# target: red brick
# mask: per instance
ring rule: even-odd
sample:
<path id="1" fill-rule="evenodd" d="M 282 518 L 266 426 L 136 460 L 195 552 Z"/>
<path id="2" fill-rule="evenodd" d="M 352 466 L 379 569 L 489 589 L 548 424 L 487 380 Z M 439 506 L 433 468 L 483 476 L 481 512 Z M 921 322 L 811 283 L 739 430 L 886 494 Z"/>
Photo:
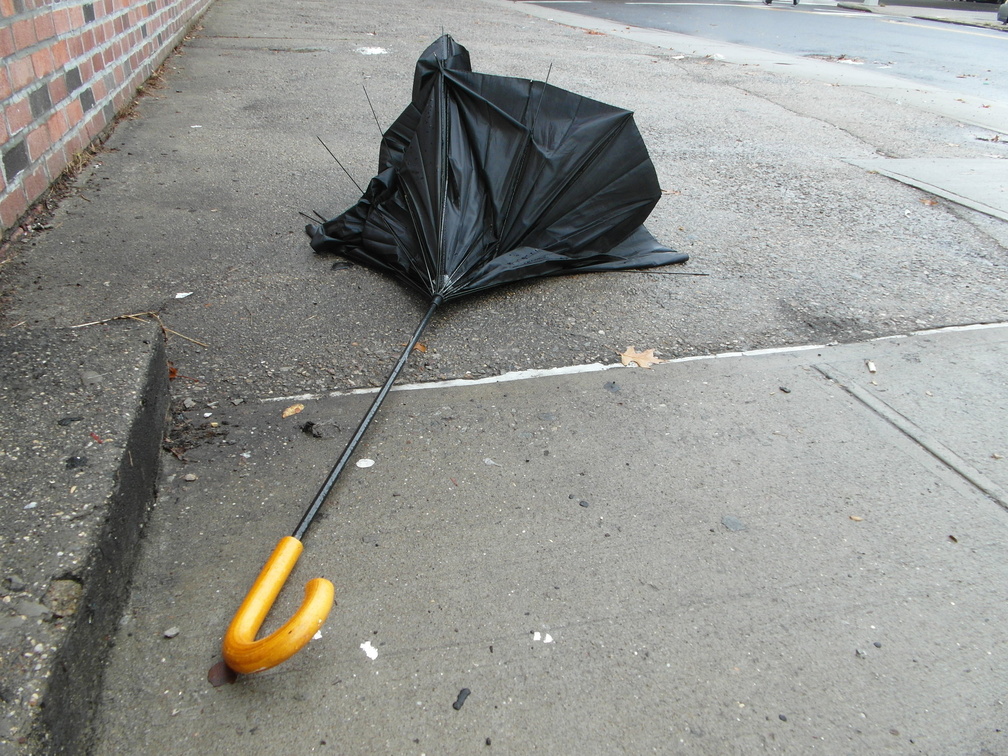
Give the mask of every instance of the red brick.
<path id="1" fill-rule="evenodd" d="M 101 110 L 100 109 L 86 124 L 85 129 L 85 133 L 90 140 L 94 140 L 101 132 L 105 125 L 104 116 Z"/>
<path id="2" fill-rule="evenodd" d="M 13 34 L 10 26 L 3 26 L 0 30 L 0 57 L 5 59 L 13 54 L 16 50 Z"/>
<path id="3" fill-rule="evenodd" d="M 80 35 L 76 35 L 68 38 L 67 41 L 69 50 L 71 57 L 75 59 L 81 56 L 84 52 L 83 42 Z"/>
<path id="4" fill-rule="evenodd" d="M 46 12 L 35 17 L 34 21 L 36 37 L 39 41 L 43 41 L 55 36 L 55 28 L 51 12 Z"/>
<path id="5" fill-rule="evenodd" d="M 24 176 L 22 183 L 29 201 L 32 202 L 39 198 L 49 186 L 50 182 L 45 170 L 45 164 L 40 164 L 30 173 Z"/>
<path id="6" fill-rule="evenodd" d="M 13 92 L 7 69 L 1 66 L 0 67 L 0 100 L 5 100 L 9 98 Z M 0 140 L 1 145 L 5 140 Z"/>
<path id="7" fill-rule="evenodd" d="M 104 99 L 107 94 L 107 89 L 104 80 L 100 79 L 94 82 L 92 88 L 95 100 L 99 102 Z"/>
<path id="8" fill-rule="evenodd" d="M 30 104 L 27 98 L 23 98 L 17 102 L 7 105 L 6 110 L 7 121 L 12 135 L 19 133 L 19 132 L 31 123 L 32 119 Z"/>
<path id="9" fill-rule="evenodd" d="M 60 176 L 68 164 L 64 149 L 57 149 L 46 159 L 46 167 L 49 177 L 55 177 Z"/>
<path id="10" fill-rule="evenodd" d="M 79 133 L 72 133 L 64 146 L 64 149 L 71 161 L 78 153 L 80 153 L 87 143 L 86 139 Z"/>
<path id="11" fill-rule="evenodd" d="M 49 133 L 51 142 L 54 144 L 60 140 L 66 133 L 68 129 L 65 112 L 58 110 L 48 119 L 47 126 Z"/>
<path id="12" fill-rule="evenodd" d="M 0 14 L 4 17 L 9 17 L 15 15 L 16 11 L 13 0 L 0 0 Z"/>
<path id="13" fill-rule="evenodd" d="M 55 33 L 60 36 L 66 36 L 72 28 L 70 12 L 65 9 L 58 9 L 53 11 L 52 16 Z"/>
<path id="14" fill-rule="evenodd" d="M 90 80 L 92 76 L 103 69 L 105 64 L 102 53 L 97 51 L 90 59 L 91 60 L 81 65 L 82 80 L 86 82 Z M 87 76 L 83 75 L 86 67 L 91 69 L 91 74 Z"/>
<path id="15" fill-rule="evenodd" d="M 43 125 L 36 128 L 28 134 L 27 141 L 29 156 L 32 162 L 37 161 L 51 147 L 53 142 L 50 136 L 49 130 L 47 126 Z"/>
<path id="16" fill-rule="evenodd" d="M 37 40 L 35 34 L 34 23 L 30 20 L 23 20 L 13 23 L 13 32 L 16 49 L 23 50 L 35 44 Z"/>
<path id="17" fill-rule="evenodd" d="M 43 79 L 55 69 L 52 53 L 48 47 L 32 54 L 31 58 L 36 78 Z"/>
<path id="18" fill-rule="evenodd" d="M 69 126 L 71 129 L 77 126 L 83 118 L 83 110 L 78 98 L 72 98 L 64 110 Z"/>
<path id="19" fill-rule="evenodd" d="M 10 195 L 0 202 L 0 220 L 4 229 L 9 229 L 15 226 L 17 222 L 27 209 L 28 205 L 24 190 L 19 186 L 13 189 Z"/>
<path id="20" fill-rule="evenodd" d="M 16 92 L 32 84 L 35 80 L 35 76 L 31 58 L 27 56 L 9 61 L 8 66 L 8 71 L 10 75 L 13 89 Z"/>
<path id="21" fill-rule="evenodd" d="M 50 47 L 53 57 L 56 69 L 64 69 L 70 60 L 70 54 L 66 41 L 60 40 Z"/>
<path id="22" fill-rule="evenodd" d="M 50 100 L 56 106 L 65 99 L 69 93 L 67 89 L 66 80 L 64 76 L 57 76 L 51 80 L 49 84 Z"/>
<path id="23" fill-rule="evenodd" d="M 69 9 L 71 25 L 74 29 L 82 27 L 85 23 L 83 8 L 80 6 L 75 6 Z"/>

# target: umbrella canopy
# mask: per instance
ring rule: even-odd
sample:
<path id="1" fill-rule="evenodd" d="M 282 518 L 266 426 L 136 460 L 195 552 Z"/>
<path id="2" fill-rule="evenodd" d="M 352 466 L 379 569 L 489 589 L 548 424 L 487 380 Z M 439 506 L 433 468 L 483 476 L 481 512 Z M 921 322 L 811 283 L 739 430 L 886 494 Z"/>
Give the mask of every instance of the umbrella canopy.
<path id="1" fill-rule="evenodd" d="M 430 298 L 446 301 L 491 287 L 528 278 L 569 273 L 647 267 L 685 261 L 689 257 L 661 245 L 641 226 L 661 196 L 656 174 L 631 112 L 537 81 L 473 73 L 468 51 L 446 34 L 427 48 L 416 64 L 412 101 L 383 136 L 377 173 L 358 203 L 336 218 L 306 228 L 316 252 L 334 252 L 387 273 Z"/>

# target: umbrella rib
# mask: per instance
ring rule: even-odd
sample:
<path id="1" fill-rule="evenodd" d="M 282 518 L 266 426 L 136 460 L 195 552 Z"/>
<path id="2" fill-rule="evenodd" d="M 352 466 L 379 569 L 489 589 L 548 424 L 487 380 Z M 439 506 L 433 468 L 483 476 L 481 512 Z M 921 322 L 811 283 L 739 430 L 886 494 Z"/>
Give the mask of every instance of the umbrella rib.
<path id="1" fill-rule="evenodd" d="M 360 186 L 346 168 L 321 138 L 317 136 L 318 140 L 355 186 L 362 195 L 364 191 Z"/>

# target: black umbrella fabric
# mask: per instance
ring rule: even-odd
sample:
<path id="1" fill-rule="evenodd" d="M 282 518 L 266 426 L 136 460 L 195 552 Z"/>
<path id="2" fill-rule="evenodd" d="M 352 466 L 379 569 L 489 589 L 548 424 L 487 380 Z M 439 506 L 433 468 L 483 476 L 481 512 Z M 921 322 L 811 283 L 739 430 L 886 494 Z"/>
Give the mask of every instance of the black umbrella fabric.
<path id="1" fill-rule="evenodd" d="M 656 174 L 631 112 L 536 81 L 473 73 L 467 50 L 446 34 L 429 46 L 417 63 L 411 103 L 382 137 L 378 171 L 357 204 L 332 220 L 305 228 L 316 252 L 333 252 L 393 276 L 429 300 L 427 312 L 371 406 L 291 536 L 281 539 L 232 621 L 223 642 L 224 661 L 236 672 L 249 673 L 272 667 L 293 655 L 317 633 L 333 604 L 334 588 L 320 577 L 307 583 L 304 603 L 288 622 L 265 638 L 255 640 L 260 626 L 303 549 L 302 538 L 353 454 L 436 309 L 446 301 L 503 284 L 542 276 L 648 267 L 686 261 L 687 256 L 660 245 L 642 224 L 661 196 Z"/>
<path id="2" fill-rule="evenodd" d="M 662 195 L 656 174 L 631 112 L 537 81 L 472 73 L 467 50 L 445 34 L 428 48 L 417 62 L 412 101 L 383 136 L 378 172 L 357 204 L 331 221 L 306 227 L 316 252 L 333 252 L 392 275 L 431 299 L 439 296 L 446 301 L 499 285 L 529 278 L 570 273 L 647 267 L 685 261 L 688 257 L 660 245 L 641 225 Z"/>

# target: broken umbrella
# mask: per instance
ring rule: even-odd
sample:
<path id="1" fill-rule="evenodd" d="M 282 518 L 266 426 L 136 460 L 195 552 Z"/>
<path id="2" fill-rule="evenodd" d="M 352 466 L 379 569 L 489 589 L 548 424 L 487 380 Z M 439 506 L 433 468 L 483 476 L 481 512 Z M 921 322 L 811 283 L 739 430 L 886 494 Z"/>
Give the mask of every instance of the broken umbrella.
<path id="1" fill-rule="evenodd" d="M 355 205 L 336 218 L 306 228 L 316 252 L 332 252 L 389 274 L 423 296 L 430 306 L 372 405 L 291 536 L 282 538 L 237 612 L 223 640 L 223 659 L 236 672 L 251 673 L 272 667 L 293 655 L 316 634 L 333 604 L 334 589 L 330 581 L 317 577 L 306 585 L 304 602 L 287 624 L 260 640 L 255 637 L 283 584 L 301 553 L 304 534 L 344 469 L 435 311 L 443 303 L 506 283 L 550 275 L 650 267 L 686 261 L 687 256 L 662 246 L 642 225 L 661 195 L 656 174 L 631 112 L 581 96 L 540 81 L 473 73 L 467 50 L 445 34 L 425 50 L 417 62 L 411 103 L 383 135 L 379 157 L 379 170 Z"/>

